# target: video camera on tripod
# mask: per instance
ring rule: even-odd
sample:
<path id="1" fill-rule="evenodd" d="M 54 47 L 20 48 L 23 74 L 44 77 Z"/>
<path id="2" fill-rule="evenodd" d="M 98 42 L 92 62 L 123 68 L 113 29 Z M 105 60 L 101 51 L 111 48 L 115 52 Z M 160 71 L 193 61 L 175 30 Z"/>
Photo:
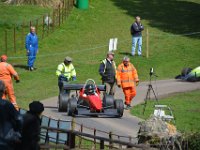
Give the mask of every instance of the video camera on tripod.
<path id="1" fill-rule="evenodd" d="M 152 66 L 150 69 L 150 73 L 149 74 L 150 76 L 155 75 L 153 76 L 158 77 L 154 72 L 154 70 Z"/>
<path id="2" fill-rule="evenodd" d="M 151 99 L 151 95 L 150 97 L 151 93 L 150 95 L 151 91 L 152 91 L 154 95 L 155 99 L 158 105 L 158 100 L 154 90 L 151 82 L 152 80 L 152 75 L 155 75 L 153 76 L 158 77 L 154 72 L 153 66 L 151 69 L 150 67 L 150 73 L 149 71 L 150 78 L 149 85 L 148 83 L 148 88 L 145 99 L 143 100 L 145 101 L 143 111 L 143 115 L 144 113 L 146 108 L 147 102 L 147 101 Z"/>

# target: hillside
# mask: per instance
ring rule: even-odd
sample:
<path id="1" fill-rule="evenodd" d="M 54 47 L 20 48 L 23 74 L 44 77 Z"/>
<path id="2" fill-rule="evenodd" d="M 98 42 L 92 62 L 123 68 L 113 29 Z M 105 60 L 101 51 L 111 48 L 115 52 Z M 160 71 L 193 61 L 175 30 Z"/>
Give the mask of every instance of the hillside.
<path id="1" fill-rule="evenodd" d="M 116 52 L 115 59 L 118 65 L 123 57 L 123 56 L 129 54 L 131 47 L 131 39 L 129 31 L 130 25 L 134 20 L 134 16 L 140 15 L 145 28 L 149 30 L 149 42 L 150 56 L 147 60 L 145 56 L 146 44 L 146 29 L 143 34 L 143 53 L 144 57 L 131 57 L 131 61 L 137 68 L 141 81 L 148 80 L 149 78 L 149 68 L 153 66 L 159 79 L 173 78 L 179 73 L 182 68 L 187 66 L 192 67 L 198 66 L 200 63 L 199 57 L 200 53 L 199 49 L 200 45 L 200 34 L 195 32 L 199 32 L 200 22 L 199 18 L 200 10 L 200 2 L 196 0 L 179 1 L 173 0 L 165 0 L 167 1 L 157 0 L 152 1 L 144 0 L 129 0 L 125 1 L 121 0 L 106 0 L 102 1 L 96 0 L 92 0 L 90 4 L 89 10 L 85 11 L 79 10 L 76 8 L 73 9 L 67 20 L 60 28 L 56 30 L 43 40 L 40 40 L 40 52 L 38 55 L 36 62 L 36 66 L 38 69 L 34 72 L 29 72 L 23 69 L 26 64 L 26 58 L 24 50 L 18 51 L 15 55 L 13 52 L 9 52 L 10 57 L 9 61 L 19 67 L 16 68 L 20 75 L 21 79 L 21 83 L 15 86 L 15 92 L 19 102 L 22 107 L 26 107 L 27 103 L 32 100 L 38 100 L 57 95 L 58 91 L 57 84 L 57 79 L 55 75 L 55 71 L 58 64 L 62 62 L 65 56 L 69 55 L 73 58 L 77 73 L 77 82 L 83 82 L 88 78 L 93 78 L 100 84 L 100 77 L 98 74 L 98 67 L 100 62 L 105 56 L 106 52 L 108 49 L 108 42 L 110 37 L 118 37 L 119 41 L 118 48 Z"/>

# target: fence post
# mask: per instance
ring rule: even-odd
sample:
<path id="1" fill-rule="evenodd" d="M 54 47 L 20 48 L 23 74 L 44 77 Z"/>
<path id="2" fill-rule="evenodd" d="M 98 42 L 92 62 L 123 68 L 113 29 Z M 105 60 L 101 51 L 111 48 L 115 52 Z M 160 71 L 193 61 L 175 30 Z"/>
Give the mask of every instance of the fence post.
<path id="1" fill-rule="evenodd" d="M 60 26 L 61 21 L 60 10 L 60 3 L 58 9 L 59 13 L 58 11 L 59 15 L 58 13 L 59 17 L 59 28 Z"/>
<path id="2" fill-rule="evenodd" d="M 129 137 L 129 142 L 130 144 L 132 139 L 130 135 Z M 128 145 L 127 148 L 132 148 L 132 146 Z"/>
<path id="3" fill-rule="evenodd" d="M 94 138 L 94 147 L 96 150 L 96 138 Z M 96 136 L 96 129 L 94 129 L 94 136 Z"/>
<path id="4" fill-rule="evenodd" d="M 73 131 L 69 131 L 71 132 L 68 132 L 68 140 L 67 145 L 68 145 L 70 149 L 74 149 L 75 147 L 75 133 L 74 135 Z"/>
<path id="5" fill-rule="evenodd" d="M 71 123 L 72 132 L 75 128 L 75 120 L 73 116 Z"/>
<path id="6" fill-rule="evenodd" d="M 7 55 L 7 47 L 8 49 L 7 44 L 7 30 L 5 30 L 5 52 Z"/>
<path id="7" fill-rule="evenodd" d="M 14 31 L 13 38 L 14 50 L 15 54 L 16 52 L 16 25 L 14 25 L 14 28 L 13 33 Z"/>
<path id="8" fill-rule="evenodd" d="M 104 140 L 100 140 L 100 148 L 101 150 L 105 148 L 104 145 Z"/>
<path id="9" fill-rule="evenodd" d="M 36 19 L 36 33 L 38 36 L 38 19 Z"/>
<path id="10" fill-rule="evenodd" d="M 49 34 L 50 26 L 50 13 L 48 13 L 48 17 L 47 30 L 47 34 Z"/>
<path id="11" fill-rule="evenodd" d="M 122 144 L 119 144 L 119 148 L 122 149 Z M 120 141 L 120 136 L 118 136 L 118 140 Z"/>
<path id="12" fill-rule="evenodd" d="M 24 26 L 24 20 L 21 26 L 22 27 L 21 38 L 21 48 L 24 48 L 24 28 L 25 24 Z"/>
<path id="13" fill-rule="evenodd" d="M 147 27 L 146 32 L 146 58 L 149 58 L 149 32 Z"/>
<path id="14" fill-rule="evenodd" d="M 79 143 L 78 147 L 81 148 L 82 140 L 81 136 L 79 136 Z M 83 124 L 81 124 L 81 128 L 80 131 L 82 134 L 83 130 Z"/>
<path id="15" fill-rule="evenodd" d="M 65 3 L 64 7 L 65 13 L 65 21 L 67 17 L 67 4 L 66 0 L 63 1 L 65 1 L 64 5 Z"/>
<path id="16" fill-rule="evenodd" d="M 32 25 L 32 21 L 30 19 L 30 28 Z"/>
<path id="17" fill-rule="evenodd" d="M 54 9 L 53 8 L 52 19 L 52 31 L 54 31 L 54 27 L 55 15 Z"/>
<path id="18" fill-rule="evenodd" d="M 62 7 L 62 25 L 64 21 L 64 3 L 65 5 L 64 1 L 65 0 L 63 0 Z"/>
<path id="19" fill-rule="evenodd" d="M 70 0 L 68 0 L 68 15 L 70 11 Z"/>
<path id="20" fill-rule="evenodd" d="M 109 132 L 109 140 L 110 138 L 109 145 L 109 149 L 112 149 L 113 145 L 112 139 L 113 140 L 112 136 L 112 132 Z"/>
<path id="21" fill-rule="evenodd" d="M 42 24 L 43 28 L 42 31 L 42 38 L 44 38 L 44 27 L 45 23 L 44 22 L 45 18 L 43 14 L 43 19 Z"/>

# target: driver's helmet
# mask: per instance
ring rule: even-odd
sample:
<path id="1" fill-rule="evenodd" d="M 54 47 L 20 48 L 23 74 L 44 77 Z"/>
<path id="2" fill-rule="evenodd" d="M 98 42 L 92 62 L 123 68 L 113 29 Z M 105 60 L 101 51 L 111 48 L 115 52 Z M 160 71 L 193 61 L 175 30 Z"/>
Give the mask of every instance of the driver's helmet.
<path id="1" fill-rule="evenodd" d="M 88 94 L 94 94 L 95 92 L 95 85 L 93 84 L 87 84 L 85 87 L 85 93 Z"/>

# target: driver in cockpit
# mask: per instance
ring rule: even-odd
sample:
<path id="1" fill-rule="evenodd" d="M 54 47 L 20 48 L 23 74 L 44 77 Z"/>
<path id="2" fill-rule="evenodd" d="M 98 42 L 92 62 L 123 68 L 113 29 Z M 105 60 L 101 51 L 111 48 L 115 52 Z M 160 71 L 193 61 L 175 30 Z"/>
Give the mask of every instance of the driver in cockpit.
<path id="1" fill-rule="evenodd" d="M 94 95 L 98 96 L 95 85 L 93 84 L 87 84 L 85 87 L 83 96 Z"/>

